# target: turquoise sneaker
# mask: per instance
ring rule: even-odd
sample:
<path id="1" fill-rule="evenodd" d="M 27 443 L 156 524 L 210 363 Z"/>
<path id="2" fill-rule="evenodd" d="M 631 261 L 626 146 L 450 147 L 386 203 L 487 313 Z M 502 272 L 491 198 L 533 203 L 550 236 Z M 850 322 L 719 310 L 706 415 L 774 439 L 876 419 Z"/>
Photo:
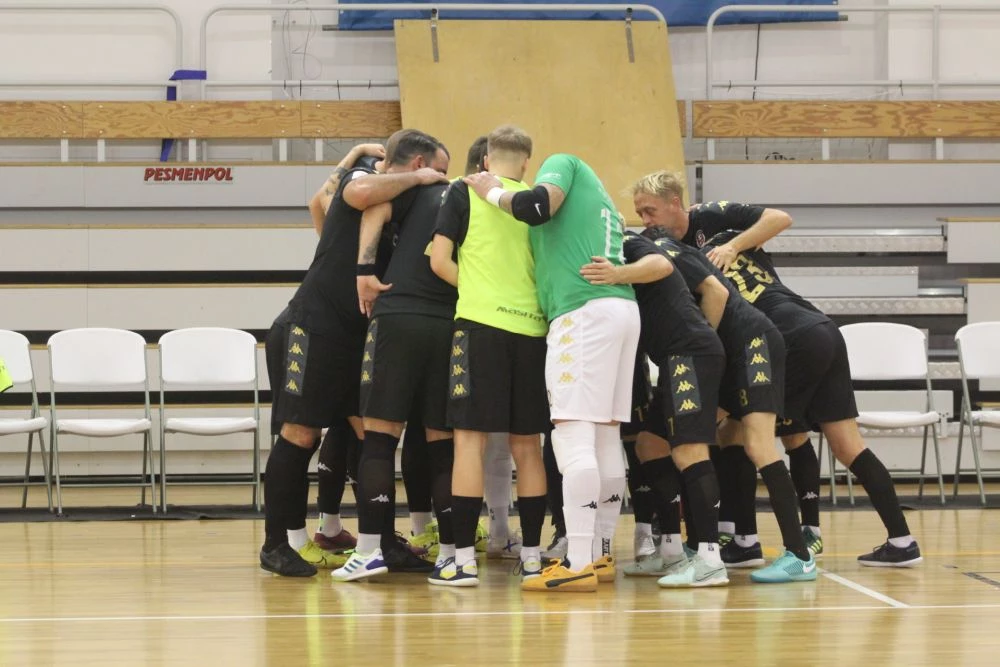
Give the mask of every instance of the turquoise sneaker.
<path id="1" fill-rule="evenodd" d="M 750 576 L 751 580 L 757 583 L 785 583 L 817 580 L 818 570 L 815 560 L 811 557 L 808 561 L 803 561 L 789 551 L 785 551 L 783 555 L 766 567 L 752 572 Z"/>

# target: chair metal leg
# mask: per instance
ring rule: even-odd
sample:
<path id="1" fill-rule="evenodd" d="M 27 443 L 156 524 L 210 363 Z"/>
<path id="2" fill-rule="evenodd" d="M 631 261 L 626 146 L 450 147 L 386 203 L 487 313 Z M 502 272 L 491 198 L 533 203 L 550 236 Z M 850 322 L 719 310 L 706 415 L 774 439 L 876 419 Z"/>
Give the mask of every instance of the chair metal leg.
<path id="1" fill-rule="evenodd" d="M 938 478 L 939 494 L 942 506 L 946 503 L 944 487 L 944 483 L 939 446 L 939 439 L 936 426 L 931 426 L 930 428 L 932 433 Z"/>
<path id="2" fill-rule="evenodd" d="M 921 455 L 920 476 L 918 486 L 918 499 L 922 500 L 923 496 L 926 469 L 927 441 L 927 428 L 925 425 L 923 433 L 922 451 Z"/>
<path id="3" fill-rule="evenodd" d="M 987 505 L 983 481 L 982 470 L 980 459 L 978 438 L 976 436 L 976 430 L 975 425 L 970 417 L 970 441 L 974 459 L 976 474 L 980 497 L 980 501 L 983 506 Z"/>
<path id="4" fill-rule="evenodd" d="M 50 513 L 53 511 L 52 482 L 50 471 L 50 467 L 46 457 L 43 431 L 39 431 L 39 445 L 45 483 L 46 487 L 48 506 Z"/>
<path id="5" fill-rule="evenodd" d="M 254 478 L 253 499 L 254 507 L 257 512 L 261 512 L 261 483 L 260 460 L 260 440 L 259 429 L 255 429 L 253 433 L 253 472 Z"/>
<path id="6" fill-rule="evenodd" d="M 26 460 L 22 497 L 22 509 L 27 508 L 27 501 L 30 476 L 30 471 L 33 448 L 34 433 L 32 432 L 28 434 L 28 443 L 26 455 Z"/>
<path id="7" fill-rule="evenodd" d="M 63 513 L 63 507 L 61 493 L 61 481 L 58 446 L 58 432 L 53 424 L 51 432 L 52 440 L 52 446 L 50 452 L 50 466 L 55 478 L 56 490 L 57 514 L 61 516 Z"/>
<path id="8" fill-rule="evenodd" d="M 958 437 L 955 472 L 953 487 L 953 498 L 957 499 L 959 491 L 960 471 L 964 429 L 965 422 L 964 403 L 960 418 L 960 429 Z"/>
<path id="9" fill-rule="evenodd" d="M 166 433 L 163 424 L 163 419 L 161 414 L 160 449 L 159 456 L 160 460 L 160 506 L 164 514 L 167 512 L 167 501 L 166 496 L 167 492 L 166 471 L 166 458 L 165 454 L 166 440 Z"/>

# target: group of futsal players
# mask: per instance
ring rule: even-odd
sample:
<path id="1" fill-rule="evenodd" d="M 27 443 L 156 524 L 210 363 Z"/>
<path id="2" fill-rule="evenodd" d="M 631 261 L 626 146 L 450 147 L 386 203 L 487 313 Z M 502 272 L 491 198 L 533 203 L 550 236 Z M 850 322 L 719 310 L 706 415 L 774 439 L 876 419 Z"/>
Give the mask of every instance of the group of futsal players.
<path id="1" fill-rule="evenodd" d="M 393 571 L 426 573 L 432 585 L 477 586 L 477 547 L 518 560 L 524 591 L 591 591 L 617 575 L 612 543 L 627 485 L 636 515 L 634 561 L 622 567 L 626 575 L 655 576 L 664 588 L 728 584 L 727 567 L 757 567 L 750 579 L 764 584 L 814 580 L 823 545 L 819 523 L 819 465 L 808 432 L 821 430 L 838 459 L 858 477 L 888 531 L 887 542 L 859 558 L 861 565 L 908 567 L 922 560 L 906 524 L 889 473 L 860 437 L 846 347 L 835 324 L 780 282 L 763 244 L 792 224 L 783 211 L 723 201 L 685 208 L 682 180 L 665 170 L 645 176 L 630 188 L 644 232 L 631 233 L 593 169 L 574 155 L 552 154 L 541 165 L 533 188 L 523 182 L 532 150 L 531 138 L 515 126 L 502 126 L 471 146 L 466 178 L 447 182 L 450 154 L 440 141 L 418 130 L 401 130 L 383 145 L 360 144 L 348 154 L 309 204 L 320 241 L 305 279 L 265 340 L 276 438 L 265 471 L 265 541 L 259 557 L 262 568 L 286 576 L 311 576 L 328 567 L 337 581 L 359 580 Z M 784 542 L 784 553 L 766 566 L 757 536 L 755 498 L 759 471 Z M 395 532 L 395 452 L 405 429 L 403 474 L 410 503 L 413 540 Z M 320 527 L 312 539 L 306 530 L 309 461 L 318 447 Z M 340 499 L 350 478 L 359 509 L 357 539 L 340 525 Z M 516 465 L 520 537 L 508 533 L 511 457 Z M 544 552 L 540 541 L 548 506 L 557 534 Z M 491 512 L 491 538 L 484 540 L 479 523 L 485 493 Z M 773 444 L 779 434 L 792 464 L 787 468 Z M 656 387 L 651 387 L 647 357 L 659 372 Z M 680 539 L 682 509 L 687 535 Z"/>

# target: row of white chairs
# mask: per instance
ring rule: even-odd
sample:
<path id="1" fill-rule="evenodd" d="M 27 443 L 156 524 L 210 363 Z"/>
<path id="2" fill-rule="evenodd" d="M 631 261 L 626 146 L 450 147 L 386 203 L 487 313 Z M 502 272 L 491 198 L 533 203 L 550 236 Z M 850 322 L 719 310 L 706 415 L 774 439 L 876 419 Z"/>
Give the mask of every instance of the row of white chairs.
<path id="1" fill-rule="evenodd" d="M 944 505 L 945 495 L 937 427 L 942 421 L 942 415 L 934 409 L 931 383 L 928 366 L 927 336 L 923 330 L 903 324 L 871 322 L 841 326 L 840 330 L 846 342 L 853 381 L 925 381 L 926 401 L 923 410 L 895 411 L 861 411 L 857 419 L 859 425 L 870 430 L 891 430 L 918 427 L 924 429 L 920 469 L 899 472 L 919 472 L 919 498 L 923 496 L 926 471 L 928 436 L 933 440 L 940 500 Z M 961 373 L 962 397 L 953 496 L 958 497 L 964 429 L 969 427 L 976 476 L 981 504 L 986 504 L 983 476 L 984 470 L 981 463 L 982 444 L 977 428 L 986 427 L 1000 428 L 1000 410 L 973 410 L 969 380 L 1000 379 L 1000 322 L 984 322 L 962 326 L 955 335 Z M 829 449 L 829 464 L 832 502 L 836 504 L 837 461 Z M 847 471 L 846 476 L 850 502 L 854 503 L 852 476 Z M 822 456 L 823 438 L 821 433 L 819 447 Z"/>
<path id="2" fill-rule="evenodd" d="M 62 477 L 60 473 L 59 436 L 71 434 L 90 437 L 112 437 L 142 434 L 142 472 L 138 482 L 110 483 L 103 486 L 140 486 L 143 506 L 148 489 L 153 512 L 158 511 L 153 463 L 153 428 L 145 350 L 147 342 L 136 332 L 107 328 L 82 328 L 62 331 L 51 336 L 47 344 L 50 372 L 50 401 L 48 417 L 40 411 L 28 339 L 16 331 L 0 330 L 0 352 L 15 385 L 30 385 L 31 409 L 28 418 L 0 419 L 0 435 L 28 434 L 25 478 L 23 484 L 22 508 L 26 505 L 34 435 L 38 435 L 49 507 L 62 515 Z M 252 476 L 246 483 L 253 486 L 252 501 L 259 511 L 261 503 L 260 452 L 260 411 L 255 338 L 245 331 L 225 328 L 189 328 L 168 332 L 159 339 L 160 392 L 159 413 L 159 508 L 166 512 L 166 439 L 169 433 L 203 436 L 249 433 L 253 438 Z M 176 390 L 220 390 L 224 389 L 253 391 L 252 415 L 237 417 L 166 416 L 166 392 Z M 66 391 L 141 391 L 144 399 L 143 416 L 135 418 L 88 418 L 68 419 L 59 417 L 59 393 Z M 51 449 L 46 458 L 44 432 L 50 433 Z"/>
<path id="3" fill-rule="evenodd" d="M 53 335 L 48 342 L 51 381 L 49 419 L 40 412 L 27 338 L 16 332 L 0 330 L 0 357 L 4 358 L 15 384 L 30 384 L 32 405 L 30 416 L 24 419 L 0 419 L 0 435 L 23 434 L 29 435 L 22 506 L 26 504 L 34 436 L 38 434 L 50 510 L 53 505 L 53 484 L 57 511 L 62 514 L 58 440 L 60 434 L 106 437 L 143 434 L 142 503 L 148 488 L 156 512 L 150 401 L 145 351 L 146 341 L 134 332 L 115 329 L 71 329 Z M 166 435 L 180 433 L 207 436 L 249 432 L 253 437 L 253 504 L 260 508 L 260 416 L 255 338 L 245 331 L 220 328 L 192 328 L 168 332 L 159 341 L 160 374 L 159 507 L 166 511 Z M 946 501 L 936 425 L 942 418 L 933 408 L 925 332 L 912 326 L 891 323 L 862 323 L 841 327 L 847 346 L 854 381 L 924 380 L 927 394 L 925 410 L 861 412 L 857 423 L 871 430 L 923 427 L 923 444 L 920 469 L 920 496 L 927 476 L 926 466 L 928 435 L 933 439 L 940 499 Z M 1000 411 L 973 410 L 968 380 L 1000 378 L 1000 321 L 964 325 L 955 335 L 961 369 L 963 393 L 953 495 L 957 496 L 965 426 L 969 426 L 976 475 L 981 503 L 986 504 L 978 427 L 1000 427 Z M 57 393 L 63 390 L 108 390 L 141 389 L 145 397 L 144 417 L 133 419 L 59 419 L 57 412 Z M 166 417 L 166 390 L 248 389 L 253 391 L 253 415 L 245 417 Z M 836 502 L 836 461 L 830 451 L 831 498 Z M 47 461 L 43 433 L 49 429 L 52 445 Z M 848 490 L 853 503 L 852 477 L 847 473 Z"/>

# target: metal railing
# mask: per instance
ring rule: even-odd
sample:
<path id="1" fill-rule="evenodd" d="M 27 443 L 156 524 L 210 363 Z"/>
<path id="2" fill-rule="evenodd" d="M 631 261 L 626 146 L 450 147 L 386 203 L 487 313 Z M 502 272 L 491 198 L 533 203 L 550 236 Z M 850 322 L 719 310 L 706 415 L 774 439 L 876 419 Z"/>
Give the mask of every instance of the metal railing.
<path id="1" fill-rule="evenodd" d="M 930 88 L 932 100 L 940 99 L 940 88 L 945 87 L 1000 87 L 1000 80 L 966 79 L 952 79 L 942 80 L 940 71 L 941 61 L 941 13 L 1000 13 L 1000 5 L 894 5 L 872 6 L 812 6 L 775 4 L 771 5 L 730 5 L 721 7 L 713 12 L 707 21 L 705 54 L 706 64 L 705 94 L 707 100 L 713 100 L 715 89 L 752 88 L 844 87 L 900 89 L 907 87 Z M 713 36 L 717 21 L 722 15 L 738 13 L 757 13 L 761 12 L 825 14 L 835 17 L 841 14 L 860 13 L 915 14 L 931 14 L 931 77 L 924 79 L 846 80 L 718 80 L 714 79 Z M 935 159 L 944 159 L 944 138 L 936 138 L 935 143 Z M 707 156 L 709 160 L 715 159 L 715 139 L 707 139 Z M 823 139 L 821 148 L 823 159 L 830 159 L 829 139 Z"/>

